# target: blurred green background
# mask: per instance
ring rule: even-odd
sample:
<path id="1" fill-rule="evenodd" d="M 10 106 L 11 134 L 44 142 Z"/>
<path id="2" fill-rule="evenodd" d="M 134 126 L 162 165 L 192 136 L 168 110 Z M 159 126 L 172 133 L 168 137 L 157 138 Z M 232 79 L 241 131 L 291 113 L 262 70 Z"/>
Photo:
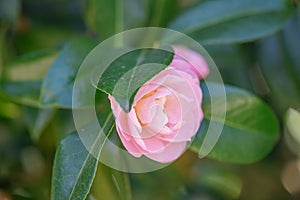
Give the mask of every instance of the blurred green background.
<path id="1" fill-rule="evenodd" d="M 143 174 L 129 174 L 126 183 L 121 183 L 131 188 L 131 194 L 121 196 L 120 187 L 115 181 L 115 176 L 128 176 L 100 164 L 101 176 L 97 174 L 90 194 L 89 199 L 151 199 L 254 199 L 260 200 L 277 199 L 300 199 L 300 142 L 294 139 L 285 126 L 288 108 L 300 109 L 300 7 L 297 1 L 285 1 L 288 9 L 276 10 L 276 1 L 254 4 L 260 1 L 253 1 L 253 13 L 248 11 L 245 2 L 245 10 L 241 9 L 240 13 L 228 8 L 223 17 L 228 15 L 229 22 L 223 21 L 221 13 L 200 7 L 206 0 L 57 0 L 0 0 L 0 75 L 1 79 L 0 96 L 0 199 L 49 199 L 50 191 L 52 165 L 56 148 L 62 138 L 75 129 L 71 110 L 56 105 L 48 108 L 39 107 L 40 88 L 49 68 L 66 42 L 73 38 L 84 35 L 99 42 L 116 33 L 127 29 L 144 26 L 168 27 L 181 30 L 183 24 L 187 26 L 197 23 L 212 24 L 209 28 L 190 34 L 196 39 L 201 42 L 219 67 L 225 83 L 244 88 L 256 94 L 271 106 L 276 113 L 281 125 L 281 139 L 269 156 L 259 162 L 245 165 L 224 163 L 206 159 L 199 159 L 196 154 L 188 152 L 173 164 L 159 171 Z M 224 0 L 217 0 L 216 8 L 229 6 L 235 7 Z M 263 13 L 265 4 L 273 6 L 275 11 Z M 207 15 L 207 19 L 197 20 L 194 14 Z M 218 23 L 214 24 L 209 19 L 215 19 Z M 200 32 L 203 39 L 197 39 Z M 198 8 L 207 12 L 197 12 Z M 296 118 L 293 123 L 300 123 Z M 240 16 L 242 20 L 234 20 Z"/>

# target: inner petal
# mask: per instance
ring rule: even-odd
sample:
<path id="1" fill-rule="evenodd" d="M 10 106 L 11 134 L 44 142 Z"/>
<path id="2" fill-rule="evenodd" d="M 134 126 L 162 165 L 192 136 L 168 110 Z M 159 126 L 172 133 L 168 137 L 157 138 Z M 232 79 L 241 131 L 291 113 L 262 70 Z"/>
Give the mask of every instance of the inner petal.
<path id="1" fill-rule="evenodd" d="M 159 134 L 163 131 L 165 126 L 168 122 L 168 118 L 164 112 L 164 110 L 162 106 L 158 104 L 157 104 L 151 108 L 151 113 L 153 113 L 152 117 L 151 122 L 143 126 L 142 133 L 142 137 L 145 138 L 151 137 Z"/>
<path id="2" fill-rule="evenodd" d="M 168 118 L 168 122 L 171 124 L 175 124 L 179 122 L 181 120 L 182 116 L 181 117 L 181 112 L 183 108 L 180 107 L 180 105 L 179 101 L 175 95 L 173 94 L 166 96 L 166 101 L 164 106 L 165 112 Z"/>
<path id="3" fill-rule="evenodd" d="M 155 108 L 154 110 L 152 109 L 155 104 L 160 103 L 163 107 L 163 105 L 165 102 L 165 96 L 166 96 L 171 93 L 166 88 L 162 87 L 159 87 L 154 90 L 150 92 L 144 96 L 138 101 L 134 107 L 136 111 L 137 116 L 141 124 L 149 124 L 152 120 L 155 114 Z"/>

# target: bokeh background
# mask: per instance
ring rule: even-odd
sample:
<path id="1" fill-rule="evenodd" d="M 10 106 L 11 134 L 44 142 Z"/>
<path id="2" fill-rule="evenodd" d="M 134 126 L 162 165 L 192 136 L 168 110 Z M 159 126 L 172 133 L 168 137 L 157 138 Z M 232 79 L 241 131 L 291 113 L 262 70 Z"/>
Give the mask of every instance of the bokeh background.
<path id="1" fill-rule="evenodd" d="M 56 148 L 62 138 L 75 129 L 71 110 L 57 107 L 45 108 L 38 108 L 35 101 L 38 97 L 41 83 L 49 68 L 57 56 L 59 51 L 68 40 L 83 35 L 101 41 L 115 33 L 131 28 L 146 26 L 168 27 L 176 16 L 204 2 L 200 0 L 131 0 L 107 1 L 99 0 L 101 6 L 95 11 L 97 0 L 0 0 L 0 75 L 1 79 L 0 98 L 0 199 L 49 199 L 50 193 L 52 165 Z M 208 44 L 204 46 L 219 67 L 225 83 L 243 88 L 256 94 L 269 104 L 276 113 L 281 127 L 281 139 L 271 153 L 265 159 L 253 164 L 233 164 L 198 158 L 195 153 L 188 152 L 173 164 L 159 171 L 143 174 L 125 174 L 101 165 L 93 185 L 89 199 L 126 199 L 127 197 L 135 199 L 242 199 L 251 200 L 300 199 L 300 143 L 289 134 L 286 128 L 286 114 L 289 108 L 300 109 L 300 7 L 298 1 L 286 1 L 290 8 L 289 16 L 280 23 L 276 29 L 255 38 L 218 44 Z M 115 176 L 126 176 L 125 182 L 121 184 L 131 188 L 131 194 L 120 194 L 120 187 L 115 181 Z M 123 22 L 115 23 L 120 14 Z M 257 20 L 253 24 L 261 22 Z"/>

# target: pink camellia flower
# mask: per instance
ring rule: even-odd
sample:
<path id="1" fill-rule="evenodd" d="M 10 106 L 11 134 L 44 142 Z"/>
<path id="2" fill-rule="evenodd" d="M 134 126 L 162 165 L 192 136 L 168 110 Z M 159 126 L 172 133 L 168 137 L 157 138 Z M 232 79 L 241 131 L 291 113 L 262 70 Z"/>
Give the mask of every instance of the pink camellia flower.
<path id="1" fill-rule="evenodd" d="M 113 96 L 109 96 L 112 108 L 116 121 L 116 128 L 122 142 L 127 151 L 136 157 L 145 156 L 158 162 L 165 163 L 171 162 L 178 158 L 185 150 L 187 144 L 196 133 L 203 118 L 203 114 L 201 106 L 202 102 L 202 92 L 199 83 L 199 79 L 204 78 L 208 75 L 209 71 L 207 64 L 203 58 L 197 53 L 184 47 L 176 46 L 174 50 L 175 55 L 170 65 L 164 70 L 159 73 L 140 88 L 135 96 L 132 108 L 129 113 L 124 112 Z"/>

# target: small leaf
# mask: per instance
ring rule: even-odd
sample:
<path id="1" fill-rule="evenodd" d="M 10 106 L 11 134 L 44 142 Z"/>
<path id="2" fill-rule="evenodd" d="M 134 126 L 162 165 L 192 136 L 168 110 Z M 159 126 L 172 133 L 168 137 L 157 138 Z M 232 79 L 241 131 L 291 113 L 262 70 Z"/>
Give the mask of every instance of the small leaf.
<path id="1" fill-rule="evenodd" d="M 61 143 L 56 153 L 53 167 L 52 184 L 51 195 L 51 199 L 55 200 L 58 199 L 78 199 L 78 200 L 86 198 L 89 192 L 96 173 L 98 162 L 99 157 L 106 140 L 108 137 L 113 126 L 114 126 L 112 114 L 110 113 L 102 127 L 102 132 L 98 134 L 90 150 L 93 154 L 88 151 L 82 143 L 77 133 L 74 133 L 65 138 Z M 94 156 L 94 155 L 98 157 L 96 158 Z"/>
<path id="2" fill-rule="evenodd" d="M 216 0 L 212 1 L 210 0 L 200 1 L 198 5 L 188 10 L 180 15 L 171 23 L 169 27 L 182 32 L 190 36 L 203 44 L 213 44 L 228 43 L 250 41 L 270 34 L 280 29 L 289 17 L 293 9 L 285 0 L 262 1 L 258 0 Z"/>
<path id="3" fill-rule="evenodd" d="M 134 96 L 140 87 L 158 73 L 167 67 L 171 62 L 173 58 L 173 53 L 168 52 L 163 50 L 153 49 L 145 49 L 141 50 L 135 50 L 123 55 L 115 60 L 113 63 L 111 63 L 102 76 L 99 81 L 98 88 L 108 94 L 112 95 L 119 103 L 125 112 L 129 112 L 131 108 L 133 102 Z"/>
<path id="4" fill-rule="evenodd" d="M 58 107 L 71 108 L 72 106 L 72 93 L 74 81 L 78 70 L 82 62 L 88 53 L 96 46 L 96 42 L 92 40 L 85 38 L 78 38 L 72 40 L 68 43 L 64 47 L 57 58 L 52 65 L 47 74 L 42 86 L 41 93 L 40 102 L 42 106 L 54 106 Z"/>
<path id="5" fill-rule="evenodd" d="M 210 98 L 215 98 L 216 102 L 219 97 L 215 94 L 209 94 L 204 85 L 203 88 L 204 97 L 203 102 L 203 107 L 205 119 L 203 120 L 200 128 L 191 146 L 192 150 L 198 153 L 209 125 L 214 126 L 215 122 L 219 126 L 219 113 L 215 112 L 213 120 L 211 120 L 211 107 L 213 106 L 216 111 L 219 109 L 221 113 L 224 103 L 226 103 L 226 118 L 222 133 L 218 141 L 208 156 L 210 158 L 222 161 L 237 163 L 251 163 L 259 160 L 266 156 L 272 149 L 279 139 L 279 125 L 275 115 L 269 107 L 263 102 L 252 94 L 241 89 L 229 86 L 226 86 L 226 90 L 227 102 L 219 102 L 215 105 L 210 105 Z M 206 83 L 209 84 L 215 84 L 214 87 L 222 87 L 221 85 L 214 83 Z M 211 97 L 210 95 L 216 95 Z"/>

